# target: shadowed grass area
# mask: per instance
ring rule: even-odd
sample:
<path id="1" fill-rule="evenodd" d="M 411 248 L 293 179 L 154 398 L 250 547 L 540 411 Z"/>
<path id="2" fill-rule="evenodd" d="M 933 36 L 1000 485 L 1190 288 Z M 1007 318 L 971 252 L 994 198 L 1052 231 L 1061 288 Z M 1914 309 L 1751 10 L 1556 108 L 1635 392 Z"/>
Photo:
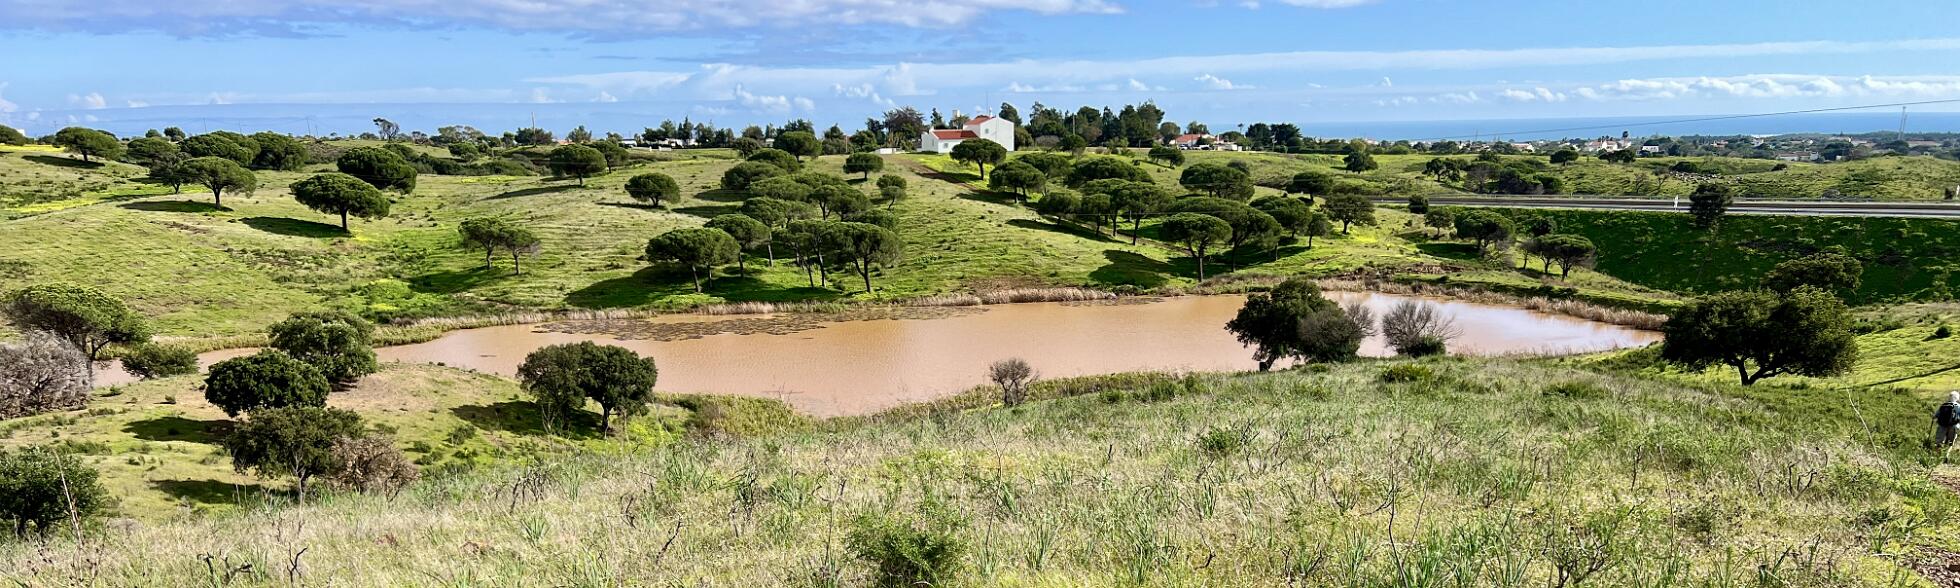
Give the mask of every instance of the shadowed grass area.
<path id="1" fill-rule="evenodd" d="M 321 238 L 344 237 L 350 234 L 337 225 L 298 219 L 266 217 L 250 217 L 238 221 L 249 227 L 278 235 L 313 238 Z"/>

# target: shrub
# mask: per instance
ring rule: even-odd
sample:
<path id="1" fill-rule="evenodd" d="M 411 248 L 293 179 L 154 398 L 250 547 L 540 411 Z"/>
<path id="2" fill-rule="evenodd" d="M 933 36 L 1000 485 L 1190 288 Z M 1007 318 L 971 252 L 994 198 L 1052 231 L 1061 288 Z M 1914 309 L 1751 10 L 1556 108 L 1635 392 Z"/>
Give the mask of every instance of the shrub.
<path id="1" fill-rule="evenodd" d="M 1952 336 L 1952 330 L 1950 326 L 1943 324 L 1938 326 L 1929 338 L 1930 339 L 1943 339 Z"/>
<path id="2" fill-rule="evenodd" d="M 602 406 L 602 429 L 610 435 L 613 415 L 630 416 L 645 413 L 657 378 L 655 361 L 618 346 L 602 346 L 587 341 L 543 347 L 532 352 L 518 368 L 519 377 L 525 389 L 535 396 L 548 428 L 578 412 L 589 398 Z"/>
<path id="3" fill-rule="evenodd" d="M 1447 340 L 1438 336 L 1420 336 L 1397 347 L 1398 353 L 1415 358 L 1443 355 L 1447 353 Z"/>
<path id="4" fill-rule="evenodd" d="M 331 386 L 318 369 L 299 361 L 282 351 L 267 349 L 254 355 L 219 362 L 211 366 L 206 379 L 205 394 L 207 401 L 235 417 L 240 413 L 265 408 L 279 408 L 299 406 L 323 407 Z"/>
<path id="5" fill-rule="evenodd" d="M 295 478 L 295 490 L 304 497 L 309 482 L 314 476 L 338 474 L 342 466 L 335 447 L 342 439 L 363 437 L 363 425 L 360 416 L 350 411 L 328 408 L 306 407 L 285 407 L 259 410 L 237 425 L 223 444 L 233 458 L 235 470 L 242 472 L 252 471 L 259 476 L 269 478 L 288 476 Z"/>
<path id="6" fill-rule="evenodd" d="M 1017 406 L 1026 401 L 1028 388 L 1037 375 L 1027 362 L 1018 358 L 1010 358 L 993 363 L 989 370 L 989 378 L 1002 389 L 1003 405 L 1010 407 Z"/>
<path id="7" fill-rule="evenodd" d="M 1379 373 L 1378 380 L 1384 383 L 1403 383 L 1423 381 L 1433 379 L 1434 375 L 1433 371 L 1425 366 L 1410 364 L 1397 364 L 1386 367 Z"/>
<path id="8" fill-rule="evenodd" d="M 933 502 L 922 504 L 914 516 L 897 515 L 884 512 L 869 512 L 857 518 L 847 537 L 847 545 L 853 555 L 872 564 L 874 581 L 881 586 L 945 585 L 956 576 L 964 564 L 963 558 L 969 547 L 962 535 L 967 523 L 955 510 Z"/>
<path id="9" fill-rule="evenodd" d="M 369 493 L 380 493 L 392 495 L 403 487 L 419 478 L 419 470 L 390 439 L 379 435 L 336 439 L 330 452 L 338 467 L 329 477 L 333 486 L 340 489 Z"/>
<path id="10" fill-rule="evenodd" d="M 372 324 L 343 310 L 297 313 L 269 328 L 270 346 L 314 367 L 330 381 L 337 385 L 346 385 L 378 370 L 378 364 L 371 346 Z"/>
<path id="11" fill-rule="evenodd" d="M 37 331 L 30 333 L 25 341 L 18 343 L 0 343 L 0 370 L 0 420 L 80 407 L 86 404 L 91 381 L 89 362 L 82 352 L 54 334 Z"/>
<path id="12" fill-rule="evenodd" d="M 1214 459 L 1228 456 L 1236 453 L 1248 445 L 1249 441 L 1247 432 L 1242 430 L 1222 428 L 1212 428 L 1199 435 L 1196 442 L 1199 449 L 1206 456 Z"/>
<path id="13" fill-rule="evenodd" d="M 143 344 L 135 347 L 122 357 L 121 362 L 123 369 L 133 375 L 146 379 L 162 378 L 196 373 L 199 368 L 197 354 L 192 350 L 182 346 L 151 344 Z"/>
<path id="14" fill-rule="evenodd" d="M 25 537 L 30 527 L 45 536 L 60 524 L 89 519 L 99 512 L 109 499 L 106 492 L 98 481 L 98 473 L 75 457 L 59 454 L 49 450 L 24 450 L 15 452 L 0 452 L 0 521 L 12 522 L 15 537 Z"/>

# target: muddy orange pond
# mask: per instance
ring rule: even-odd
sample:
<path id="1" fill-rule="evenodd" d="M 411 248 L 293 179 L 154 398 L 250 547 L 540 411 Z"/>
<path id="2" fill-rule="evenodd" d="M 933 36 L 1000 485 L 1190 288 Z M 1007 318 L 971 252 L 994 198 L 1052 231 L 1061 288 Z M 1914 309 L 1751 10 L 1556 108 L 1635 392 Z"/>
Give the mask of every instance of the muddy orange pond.
<path id="1" fill-rule="evenodd" d="M 778 398 L 806 412 L 823 416 L 867 413 L 905 403 L 935 399 L 984 383 L 987 364 L 1006 357 L 1024 357 L 1044 378 L 1143 370 L 1255 370 L 1250 352 L 1222 328 L 1243 302 L 1242 296 L 1192 296 L 1090 303 L 1032 303 L 959 308 L 865 309 L 838 315 L 666 316 L 642 320 L 576 321 L 460 330 L 427 342 L 376 349 L 382 361 L 435 363 L 511 376 L 527 353 L 545 345 L 588 340 L 626 347 L 657 360 L 660 391 L 736 394 Z M 1451 353 L 1477 355 L 1585 352 L 1646 345 L 1659 339 L 1656 333 L 1524 309 L 1433 299 L 1463 332 L 1451 345 Z M 1329 292 L 1329 296 L 1345 302 L 1362 301 L 1380 314 L 1405 297 L 1370 293 Z M 201 355 L 204 364 L 246 354 L 252 350 L 224 350 Z M 97 384 L 109 385 L 132 380 L 119 370 L 104 370 Z M 1390 355 L 1378 337 L 1363 344 L 1363 355 Z"/>

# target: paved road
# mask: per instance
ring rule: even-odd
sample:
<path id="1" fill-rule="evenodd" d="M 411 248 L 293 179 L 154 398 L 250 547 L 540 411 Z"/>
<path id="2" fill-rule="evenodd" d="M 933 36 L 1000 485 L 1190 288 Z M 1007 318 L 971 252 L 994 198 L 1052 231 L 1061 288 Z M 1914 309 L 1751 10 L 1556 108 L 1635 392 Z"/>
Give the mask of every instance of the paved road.
<path id="1" fill-rule="evenodd" d="M 1857 216 L 1947 218 L 1960 219 L 1960 203 L 1928 202 L 1849 202 L 1813 201 L 1737 200 L 1730 208 L 1730 213 L 1745 214 L 1827 216 Z M 1686 212 L 1688 200 L 1684 197 L 1678 203 L 1668 199 L 1593 198 L 1572 198 L 1521 196 L 1513 197 L 1429 196 L 1431 205 L 1613 210 L 1664 211 Z M 1373 201 L 1383 204 L 1406 204 L 1406 198 L 1392 197 L 1375 197 Z"/>

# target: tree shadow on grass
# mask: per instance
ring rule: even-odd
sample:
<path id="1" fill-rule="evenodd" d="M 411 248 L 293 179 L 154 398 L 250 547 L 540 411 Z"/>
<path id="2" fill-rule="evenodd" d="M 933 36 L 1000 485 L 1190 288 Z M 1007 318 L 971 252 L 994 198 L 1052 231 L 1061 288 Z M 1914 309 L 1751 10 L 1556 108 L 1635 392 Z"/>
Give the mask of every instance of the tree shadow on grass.
<path id="1" fill-rule="evenodd" d="M 173 441 L 181 441 L 216 444 L 230 431 L 232 424 L 230 420 L 195 420 L 176 415 L 171 415 L 126 423 L 122 430 L 142 440 L 162 442 Z"/>
<path id="2" fill-rule="evenodd" d="M 657 212 L 668 210 L 667 205 L 657 205 L 634 201 L 636 202 L 598 202 L 597 205 L 636 210 Z M 672 203 L 671 199 L 666 202 Z"/>
<path id="3" fill-rule="evenodd" d="M 104 167 L 105 163 L 98 161 L 85 161 L 78 159 L 45 155 L 25 155 L 23 159 L 37 163 L 61 167 L 84 169 L 95 169 Z"/>
<path id="4" fill-rule="evenodd" d="M 602 432 L 599 415 L 583 410 L 577 411 L 568 417 L 569 422 L 557 423 L 554 429 L 548 431 L 544 426 L 543 416 L 535 403 L 524 401 L 507 401 L 486 405 L 470 405 L 458 406 L 451 409 L 453 415 L 481 429 L 501 431 L 519 435 L 540 436 L 551 434 L 572 439 L 584 439 L 597 438 Z"/>
<path id="5" fill-rule="evenodd" d="M 709 219 L 722 215 L 740 213 L 739 205 L 722 204 L 720 205 L 702 205 L 673 208 L 673 212 L 681 213 Z"/>
<path id="6" fill-rule="evenodd" d="M 1467 243 L 1430 242 L 1418 244 L 1417 249 L 1425 254 L 1441 258 L 1472 261 L 1480 260 L 1481 256 L 1475 245 Z"/>
<path id="7" fill-rule="evenodd" d="M 243 219 L 239 221 L 253 228 L 266 232 L 280 235 L 313 238 L 332 238 L 349 236 L 349 233 L 337 225 L 297 219 L 261 216 Z"/>
<path id="8" fill-rule="evenodd" d="M 272 494 L 284 494 L 284 491 L 276 491 L 262 484 L 242 484 L 210 479 L 198 480 L 184 479 L 151 480 L 150 485 L 156 489 L 175 498 L 205 504 L 229 504 L 234 505 L 247 504 L 260 500 Z"/>
<path id="9" fill-rule="evenodd" d="M 1132 252 L 1112 249 L 1103 251 L 1104 257 L 1110 262 L 1089 273 L 1089 277 L 1098 283 L 1109 285 L 1132 285 L 1144 288 L 1152 288 L 1164 285 L 1169 281 L 1169 277 L 1180 273 L 1175 265 Z"/>
<path id="10" fill-rule="evenodd" d="M 740 190 L 715 189 L 701 192 L 693 195 L 693 198 L 712 202 L 731 203 L 738 204 L 750 197 L 750 193 Z"/>
<path id="11" fill-rule="evenodd" d="M 231 208 L 218 206 L 214 204 L 205 202 L 181 200 L 172 200 L 168 201 L 156 201 L 134 202 L 119 204 L 121 208 L 140 211 L 186 213 L 203 213 L 229 211 Z"/>
<path id="12" fill-rule="evenodd" d="M 494 200 L 514 198 L 568 191 L 580 187 L 575 184 L 559 184 L 561 185 L 540 186 L 509 191 L 490 196 L 484 200 Z"/>
<path id="13" fill-rule="evenodd" d="M 1007 225 L 1019 228 L 1047 231 L 1088 239 L 1107 242 L 1118 242 L 1106 234 L 1095 233 L 1092 229 L 1063 223 L 1046 222 L 1030 219 L 1014 219 L 1007 221 Z"/>
<path id="14" fill-rule="evenodd" d="M 475 266 L 466 270 L 454 270 L 435 272 L 411 277 L 407 280 L 412 290 L 419 293 L 452 294 L 470 290 L 482 285 L 504 278 L 517 276 L 513 271 L 509 263 L 509 259 L 505 257 L 497 260 L 502 263 L 489 267 Z"/>

